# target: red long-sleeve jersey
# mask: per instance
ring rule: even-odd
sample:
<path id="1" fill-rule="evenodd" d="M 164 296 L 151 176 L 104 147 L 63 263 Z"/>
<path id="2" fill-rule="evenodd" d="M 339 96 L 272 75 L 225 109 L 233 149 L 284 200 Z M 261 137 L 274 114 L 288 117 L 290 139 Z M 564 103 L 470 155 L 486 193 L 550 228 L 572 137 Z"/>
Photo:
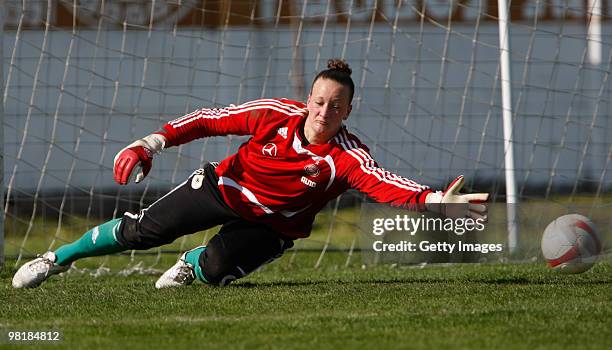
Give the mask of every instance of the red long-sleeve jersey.
<path id="1" fill-rule="evenodd" d="M 216 109 L 200 109 L 167 123 L 160 132 L 167 138 L 166 147 L 182 144 L 201 137 L 227 135 L 253 135 L 250 139 L 241 145 L 237 153 L 221 161 L 216 170 L 220 192 L 228 205 L 245 219 L 265 223 L 284 235 L 294 238 L 307 237 L 310 233 L 315 215 L 331 200 L 351 188 L 361 191 L 378 202 L 387 203 L 393 206 L 423 209 L 429 188 L 380 168 L 372 158 L 367 147 L 343 126 L 333 139 L 322 145 L 309 144 L 303 137 L 303 128 L 308 112 L 304 103 L 285 99 L 261 99 L 239 105 Z"/>

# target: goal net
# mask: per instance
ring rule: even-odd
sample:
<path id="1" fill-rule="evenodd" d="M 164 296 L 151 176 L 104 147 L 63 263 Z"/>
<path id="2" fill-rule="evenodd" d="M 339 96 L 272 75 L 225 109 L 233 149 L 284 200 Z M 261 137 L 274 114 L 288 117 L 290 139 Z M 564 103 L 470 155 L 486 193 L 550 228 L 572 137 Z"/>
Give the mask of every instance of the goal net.
<path id="1" fill-rule="evenodd" d="M 8 0 L 3 3 L 4 205 L 4 251 L 7 263 L 15 265 L 76 238 L 94 225 L 150 204 L 206 162 L 220 160 L 235 151 L 246 138 L 230 137 L 204 139 L 169 149 L 155 158 L 153 170 L 142 184 L 119 187 L 113 183 L 112 164 L 115 153 L 129 143 L 158 129 L 163 123 L 199 108 L 236 104 L 263 97 L 285 97 L 305 101 L 312 80 L 330 58 L 344 58 L 352 66 L 356 91 L 348 127 L 368 145 L 376 161 L 387 169 L 439 190 L 459 174 L 467 176 L 466 190 L 491 192 L 492 211 L 500 212 L 498 239 L 505 241 L 505 187 L 497 0 L 175 0 L 171 1 L 101 0 Z M 610 162 L 612 157 L 611 84 L 612 41 L 609 0 L 601 0 L 601 15 L 593 17 L 592 3 L 579 0 L 523 0 L 510 2 L 513 137 L 519 218 L 521 223 L 519 260 L 539 259 L 539 238 L 547 223 L 557 216 L 575 211 L 589 216 L 602 228 L 610 225 Z M 364 196 L 351 191 L 330 204 L 318 217 L 312 237 L 299 241 L 287 260 L 289 265 L 299 260 L 301 252 L 314 254 L 313 264 L 362 264 L 358 253 L 368 249 L 359 243 L 359 218 L 363 216 Z M 92 260 L 97 273 L 112 265 L 123 271 L 154 271 L 168 267 L 160 261 L 208 240 L 217 230 L 211 229 L 154 250 Z M 595 19 L 601 23 L 601 35 L 587 40 L 587 27 Z M 511 258 L 507 252 L 483 260 L 492 262 Z M 589 42 L 599 48 L 599 62 L 595 57 Z"/>

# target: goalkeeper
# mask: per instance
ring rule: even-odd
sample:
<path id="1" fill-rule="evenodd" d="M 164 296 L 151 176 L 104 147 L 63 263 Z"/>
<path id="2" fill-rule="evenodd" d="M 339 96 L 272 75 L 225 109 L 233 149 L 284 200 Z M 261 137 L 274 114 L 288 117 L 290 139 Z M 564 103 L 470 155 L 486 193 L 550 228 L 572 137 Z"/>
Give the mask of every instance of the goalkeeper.
<path id="1" fill-rule="evenodd" d="M 126 212 L 123 216 L 93 228 L 77 240 L 24 264 L 16 273 L 12 283 L 15 288 L 36 287 L 50 276 L 67 270 L 72 262 L 80 258 L 110 254 L 132 249 L 143 250 L 173 242 L 178 237 L 221 225 L 221 229 L 207 244 L 186 252 L 156 282 L 156 288 L 189 285 L 196 279 L 208 284 L 225 285 L 250 273 L 260 266 L 282 255 L 285 250 L 293 246 L 293 240 L 309 236 L 316 214 L 331 200 L 351 188 L 363 192 L 378 202 L 414 210 L 431 210 L 453 217 L 486 218 L 487 193 L 459 194 L 464 178 L 459 176 L 445 191 L 432 191 L 428 187 L 380 168 L 370 155 L 367 147 L 342 124 L 351 114 L 354 87 L 349 66 L 343 60 L 330 60 L 327 67 L 314 78 L 307 104 L 286 99 L 262 99 L 218 109 L 201 109 L 169 122 L 159 131 L 134 142 L 119 152 L 114 161 L 114 180 L 125 186 L 136 173 L 135 182 L 141 182 L 151 168 L 153 156 L 164 149 L 186 143 L 198 138 L 223 135 L 252 135 L 238 151 L 218 164 L 210 163 L 192 173 L 187 180 L 138 213 Z M 445 203 L 464 203 L 448 210 Z"/>

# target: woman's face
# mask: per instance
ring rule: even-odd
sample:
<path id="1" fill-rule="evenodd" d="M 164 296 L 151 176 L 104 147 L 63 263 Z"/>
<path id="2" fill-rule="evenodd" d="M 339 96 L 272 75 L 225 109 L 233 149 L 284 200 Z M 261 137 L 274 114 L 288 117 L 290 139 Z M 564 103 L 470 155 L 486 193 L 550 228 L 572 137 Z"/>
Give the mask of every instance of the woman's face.
<path id="1" fill-rule="evenodd" d="M 304 131 L 306 136 L 310 143 L 319 144 L 325 143 L 335 136 L 342 124 L 343 120 L 347 119 L 351 111 L 350 96 L 350 88 L 330 79 L 320 78 L 314 84 L 311 93 L 308 98 L 307 104 L 308 114 L 305 124 Z"/>

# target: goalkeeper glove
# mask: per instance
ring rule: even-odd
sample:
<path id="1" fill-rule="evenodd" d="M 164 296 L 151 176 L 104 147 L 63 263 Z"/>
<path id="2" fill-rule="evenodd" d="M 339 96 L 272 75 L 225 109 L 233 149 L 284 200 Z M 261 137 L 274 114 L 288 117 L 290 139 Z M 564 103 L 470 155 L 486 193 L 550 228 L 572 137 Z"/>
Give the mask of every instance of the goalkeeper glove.
<path id="1" fill-rule="evenodd" d="M 487 207 L 486 202 L 488 198 L 488 193 L 481 193 L 463 194 L 459 193 L 464 183 L 464 176 L 460 175 L 449 185 L 445 191 L 432 192 L 428 194 L 425 201 L 427 210 L 440 213 L 445 216 L 451 218 L 460 218 L 469 217 L 473 219 L 478 219 L 487 220 Z"/>
<path id="2" fill-rule="evenodd" d="M 165 145 L 166 139 L 163 135 L 154 133 L 136 141 L 121 150 L 114 158 L 114 178 L 117 183 L 121 185 L 127 185 L 135 174 L 134 182 L 139 184 L 147 175 L 152 167 L 152 159 L 153 155 L 161 152 Z"/>

